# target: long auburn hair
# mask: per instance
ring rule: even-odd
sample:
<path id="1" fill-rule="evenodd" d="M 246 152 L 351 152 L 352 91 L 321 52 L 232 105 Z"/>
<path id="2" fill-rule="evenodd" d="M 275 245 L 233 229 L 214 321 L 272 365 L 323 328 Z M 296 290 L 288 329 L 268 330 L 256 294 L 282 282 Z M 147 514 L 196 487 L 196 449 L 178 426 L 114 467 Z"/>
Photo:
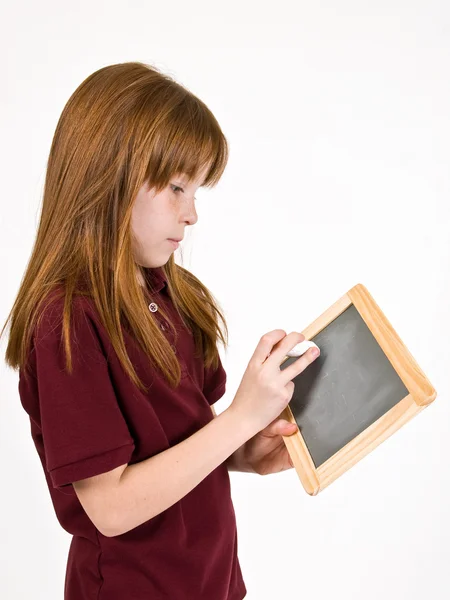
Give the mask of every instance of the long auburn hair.
<path id="1" fill-rule="evenodd" d="M 81 278 L 88 283 L 88 290 L 123 368 L 139 388 L 146 389 L 128 357 L 121 328 L 124 317 L 132 333 L 154 366 L 158 368 L 173 388 L 179 385 L 181 373 L 180 366 L 171 345 L 149 311 L 144 290 L 137 278 L 138 271 L 144 277 L 144 270 L 133 260 L 131 217 L 134 200 L 145 181 L 158 192 L 165 188 L 174 174 L 183 173 L 193 179 L 209 166 L 203 186 L 211 187 L 217 184 L 229 159 L 227 141 L 215 117 L 205 104 L 187 89 L 153 66 L 140 62 L 124 62 L 103 67 L 90 75 L 76 89 L 64 107 L 56 127 L 47 164 L 41 216 L 34 246 L 14 304 L 0 333 L 0 338 L 10 320 L 10 334 L 5 356 L 6 364 L 14 369 L 27 368 L 27 355 L 34 328 L 39 325 L 49 292 L 57 288 L 64 299 L 62 328 L 67 370 L 72 374 L 72 359 L 70 345 L 70 321 L 73 296 L 86 294 L 77 285 Z M 198 356 L 202 355 L 205 368 L 218 366 L 217 339 L 227 346 L 228 330 L 224 315 L 213 295 L 191 272 L 176 264 L 173 254 L 163 268 L 173 303 L 184 322 L 192 331 Z M 219 317 L 225 327 L 226 340 L 218 324 Z"/>

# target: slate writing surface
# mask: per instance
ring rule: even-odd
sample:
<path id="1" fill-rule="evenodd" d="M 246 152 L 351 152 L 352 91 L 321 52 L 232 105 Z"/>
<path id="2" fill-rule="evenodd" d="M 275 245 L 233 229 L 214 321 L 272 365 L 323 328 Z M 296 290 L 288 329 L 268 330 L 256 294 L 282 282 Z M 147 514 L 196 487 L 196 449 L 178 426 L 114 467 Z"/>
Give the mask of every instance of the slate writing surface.
<path id="1" fill-rule="evenodd" d="M 408 395 L 408 391 L 354 305 L 350 305 L 347 309 L 315 336 L 311 339 L 319 346 L 321 353 L 319 357 L 294 379 L 295 389 L 289 405 L 316 467 L 318 467 L 395 405 Z M 289 357 L 279 368 L 284 369 L 295 361 L 297 357 Z"/>

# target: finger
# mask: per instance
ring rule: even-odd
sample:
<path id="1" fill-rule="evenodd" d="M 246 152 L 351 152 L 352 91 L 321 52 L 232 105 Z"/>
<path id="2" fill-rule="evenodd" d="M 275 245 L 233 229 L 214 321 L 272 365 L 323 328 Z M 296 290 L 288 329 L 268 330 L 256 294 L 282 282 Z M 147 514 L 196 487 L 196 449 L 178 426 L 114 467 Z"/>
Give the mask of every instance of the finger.
<path id="1" fill-rule="evenodd" d="M 288 421 L 284 419 L 278 419 L 273 422 L 268 426 L 264 432 L 266 435 L 270 435 L 274 436 L 281 435 L 286 436 L 291 435 L 297 431 L 298 427 L 297 425 Z"/>
<path id="2" fill-rule="evenodd" d="M 289 423 L 289 424 L 285 426 L 283 431 L 282 431 L 281 435 L 286 436 L 288 436 L 293 435 L 293 434 L 298 432 L 298 427 L 297 425 L 293 423 Z"/>
<path id="3" fill-rule="evenodd" d="M 254 360 L 261 364 L 265 361 L 273 349 L 274 345 L 278 343 L 281 340 L 286 337 L 286 332 L 281 329 L 277 329 L 264 334 L 261 338 L 250 360 Z"/>
<path id="4" fill-rule="evenodd" d="M 272 363 L 278 367 L 280 366 L 289 351 L 293 349 L 297 344 L 305 340 L 305 336 L 298 332 L 291 332 L 278 342 L 271 351 L 270 355 L 267 359 L 266 363 Z"/>
<path id="5" fill-rule="evenodd" d="M 291 333 L 295 333 L 300 336 L 299 337 L 300 342 L 293 347 L 295 348 L 301 346 L 301 343 L 306 341 L 305 340 L 305 336 L 302 334 L 298 332 L 293 332 Z M 274 346 L 270 354 L 272 354 L 281 347 L 280 346 L 283 341 L 287 336 L 281 340 L 276 344 Z M 291 350 L 288 348 L 286 351 L 286 357 L 288 354 Z M 300 353 L 293 356 L 298 356 L 303 353 L 302 352 Z M 308 342 L 306 342 L 306 343 L 310 343 Z M 284 348 L 283 351 L 285 351 Z"/>
<path id="6" fill-rule="evenodd" d="M 311 363 L 315 361 L 320 354 L 320 350 L 316 348 L 310 348 L 307 352 L 297 359 L 291 364 L 287 367 L 281 370 L 280 371 L 285 383 L 287 383 L 293 379 L 299 374 L 303 372 Z"/>

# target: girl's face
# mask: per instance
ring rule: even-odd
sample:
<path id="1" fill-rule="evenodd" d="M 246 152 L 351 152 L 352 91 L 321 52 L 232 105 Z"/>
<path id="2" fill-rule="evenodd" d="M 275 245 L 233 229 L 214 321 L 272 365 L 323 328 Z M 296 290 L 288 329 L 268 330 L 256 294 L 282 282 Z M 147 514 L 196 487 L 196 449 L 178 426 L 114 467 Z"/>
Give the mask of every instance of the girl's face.
<path id="1" fill-rule="evenodd" d="M 131 225 L 135 240 L 133 240 L 133 251 L 135 260 L 139 265 L 149 268 L 154 268 L 164 265 L 176 248 L 169 238 L 184 239 L 186 226 L 195 224 L 198 218 L 194 204 L 195 200 L 195 193 L 202 184 L 207 173 L 206 168 L 196 181 L 190 181 L 183 173 L 171 178 L 169 184 L 161 192 L 157 193 L 145 183 L 138 192 L 132 211 Z"/>

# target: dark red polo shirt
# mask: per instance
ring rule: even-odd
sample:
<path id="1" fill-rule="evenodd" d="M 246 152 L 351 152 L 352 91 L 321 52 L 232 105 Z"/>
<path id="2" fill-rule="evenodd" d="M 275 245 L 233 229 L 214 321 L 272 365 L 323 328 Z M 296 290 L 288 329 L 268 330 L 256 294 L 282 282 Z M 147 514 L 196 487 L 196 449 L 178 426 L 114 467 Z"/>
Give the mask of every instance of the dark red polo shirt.
<path id="1" fill-rule="evenodd" d="M 165 306 L 179 331 L 177 343 L 157 310 L 153 314 L 175 346 L 182 370 L 181 382 L 177 390 L 172 390 L 158 372 L 149 368 L 148 361 L 133 338 L 123 327 L 127 350 L 138 375 L 150 389 L 148 394 L 141 392 L 124 372 L 91 299 L 77 296 L 73 302 L 72 339 L 73 376 L 68 375 L 64 368 L 65 357 L 61 343 L 63 300 L 54 300 L 46 310 L 41 325 L 35 333 L 29 355 L 32 377 L 27 379 L 20 369 L 19 392 L 22 404 L 30 419 L 32 437 L 41 460 L 55 512 L 62 527 L 73 536 L 68 556 L 64 600 L 241 600 L 246 594 L 237 554 L 237 532 L 228 471 L 225 462 L 211 472 L 200 484 L 173 506 L 127 533 L 113 537 L 105 537 L 96 529 L 79 502 L 71 482 L 106 472 L 122 464 L 134 464 L 161 452 L 189 437 L 213 418 L 211 407 L 225 392 L 226 374 L 221 363 L 216 371 L 204 369 L 201 358 L 194 358 L 194 337 L 184 326 L 171 302 L 162 268 L 145 270 L 149 300 Z"/>

